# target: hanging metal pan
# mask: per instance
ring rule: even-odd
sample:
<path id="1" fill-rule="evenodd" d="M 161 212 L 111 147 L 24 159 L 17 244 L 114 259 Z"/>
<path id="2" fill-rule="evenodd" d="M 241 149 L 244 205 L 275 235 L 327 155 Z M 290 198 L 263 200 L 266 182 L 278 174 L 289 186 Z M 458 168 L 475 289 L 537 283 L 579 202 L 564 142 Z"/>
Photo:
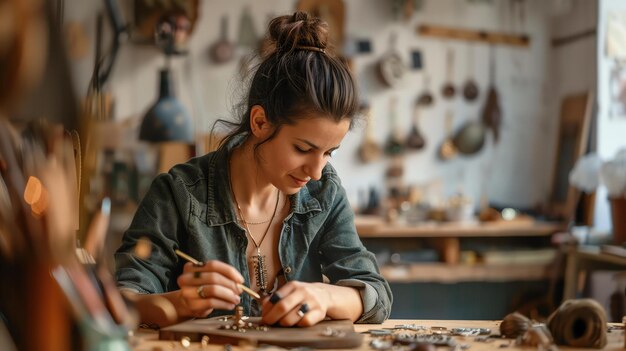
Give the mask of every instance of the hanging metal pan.
<path id="1" fill-rule="evenodd" d="M 479 121 L 468 121 L 457 131 L 452 139 L 452 143 L 460 154 L 471 155 L 476 153 L 481 150 L 485 143 L 486 127 Z"/>

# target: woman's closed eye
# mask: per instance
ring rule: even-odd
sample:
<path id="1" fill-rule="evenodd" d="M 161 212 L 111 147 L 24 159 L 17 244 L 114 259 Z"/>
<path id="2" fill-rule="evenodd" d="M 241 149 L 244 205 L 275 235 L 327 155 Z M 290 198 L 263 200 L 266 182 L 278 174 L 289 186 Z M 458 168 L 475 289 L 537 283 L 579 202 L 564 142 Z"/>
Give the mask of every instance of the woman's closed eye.
<path id="1" fill-rule="evenodd" d="M 310 149 L 304 149 L 298 146 L 294 146 L 295 150 L 299 153 L 305 154 L 311 151 L 312 149 L 308 148 Z"/>
<path id="2" fill-rule="evenodd" d="M 313 148 L 305 149 L 302 148 L 294 145 L 295 150 L 299 153 L 304 154 L 306 154 L 311 152 L 314 150 Z M 325 156 L 329 156 L 332 157 L 336 154 L 337 148 L 334 148 L 324 153 Z"/>

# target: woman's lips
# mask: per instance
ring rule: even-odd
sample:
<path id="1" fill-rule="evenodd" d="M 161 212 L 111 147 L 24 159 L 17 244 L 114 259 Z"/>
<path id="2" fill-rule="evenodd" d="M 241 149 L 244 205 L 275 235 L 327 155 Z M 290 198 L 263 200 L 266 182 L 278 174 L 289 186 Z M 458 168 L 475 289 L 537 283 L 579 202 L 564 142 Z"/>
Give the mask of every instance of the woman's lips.
<path id="1" fill-rule="evenodd" d="M 304 180 L 293 176 L 290 176 L 294 182 L 298 187 L 301 187 L 306 185 L 309 179 Z"/>

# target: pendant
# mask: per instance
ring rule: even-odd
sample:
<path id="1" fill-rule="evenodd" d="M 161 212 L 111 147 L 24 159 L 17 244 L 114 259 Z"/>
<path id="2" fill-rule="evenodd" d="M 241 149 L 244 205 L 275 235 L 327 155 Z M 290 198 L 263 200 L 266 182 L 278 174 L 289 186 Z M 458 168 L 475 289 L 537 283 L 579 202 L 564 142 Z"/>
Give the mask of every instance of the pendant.
<path id="1" fill-rule="evenodd" d="M 261 255 L 260 249 L 257 249 L 257 255 L 253 257 L 253 265 L 254 267 L 256 284 L 259 288 L 261 293 L 266 294 L 267 292 L 267 269 L 265 263 L 265 255 Z"/>

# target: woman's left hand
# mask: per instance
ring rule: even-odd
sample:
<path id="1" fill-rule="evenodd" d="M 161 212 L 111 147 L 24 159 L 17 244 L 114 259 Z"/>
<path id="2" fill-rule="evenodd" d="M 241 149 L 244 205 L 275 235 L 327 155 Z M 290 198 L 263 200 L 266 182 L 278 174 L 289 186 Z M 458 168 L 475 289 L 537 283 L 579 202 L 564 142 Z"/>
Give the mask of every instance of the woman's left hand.
<path id="1" fill-rule="evenodd" d="M 291 281 L 284 285 L 271 295 L 263 300 L 262 305 L 262 322 L 271 325 L 278 324 L 284 327 L 290 327 L 296 325 L 302 327 L 312 326 L 325 319 L 331 301 L 331 297 L 329 291 L 323 287 L 327 284 L 319 283 L 308 283 L 295 281 Z"/>

